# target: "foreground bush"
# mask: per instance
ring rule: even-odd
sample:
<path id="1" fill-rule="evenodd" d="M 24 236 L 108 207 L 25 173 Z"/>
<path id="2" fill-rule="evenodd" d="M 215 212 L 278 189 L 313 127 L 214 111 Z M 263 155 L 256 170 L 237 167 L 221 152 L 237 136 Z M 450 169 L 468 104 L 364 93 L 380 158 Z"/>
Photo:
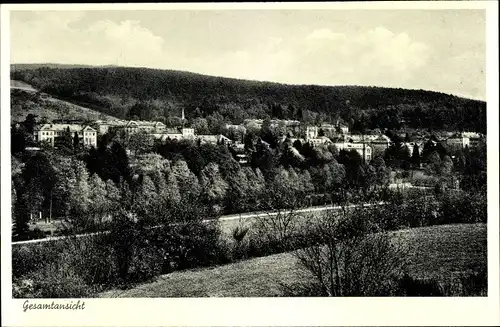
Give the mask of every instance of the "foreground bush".
<path id="1" fill-rule="evenodd" d="M 443 224 L 456 223 L 475 223 L 480 222 L 487 223 L 487 198 L 486 193 L 478 192 L 480 193 L 470 193 L 461 191 L 443 194 L 439 197 L 440 207 L 440 216 L 439 223 Z"/>
<path id="2" fill-rule="evenodd" d="M 250 230 L 240 229 L 234 231 L 232 245 L 227 242 L 215 220 L 211 223 L 201 222 L 207 215 L 203 208 L 180 205 L 161 217 L 162 227 L 151 228 L 140 217 L 126 212 L 119 213 L 114 217 L 109 234 L 99 233 L 91 237 L 79 238 L 70 235 L 63 241 L 14 247 L 12 251 L 14 297 L 82 297 L 114 287 L 127 287 L 176 270 L 223 264 L 236 260 L 293 251 L 302 263 L 302 267 L 312 272 L 316 280 L 299 287 L 291 293 L 334 296 L 414 294 L 422 282 L 422 292 L 428 294 L 476 294 L 484 291 L 486 278 L 480 275 L 459 281 L 447 282 L 439 281 L 439 287 L 428 281 L 404 279 L 403 273 L 405 264 L 403 250 L 389 241 L 385 231 L 447 223 L 487 222 L 486 195 L 461 192 L 437 195 L 401 193 L 384 193 L 386 204 L 382 205 L 325 212 L 325 216 L 297 214 L 295 210 L 281 210 L 257 221 Z"/>
<path id="3" fill-rule="evenodd" d="M 389 235 L 383 232 L 379 232 L 378 226 L 358 214 L 358 209 L 339 213 L 327 212 L 316 222 L 312 222 L 307 226 L 309 239 L 304 239 L 301 248 L 294 253 L 301 266 L 310 272 L 314 278 L 315 289 L 320 290 L 322 296 L 378 296 L 391 295 L 395 293 L 395 281 L 403 274 L 405 266 L 404 258 L 405 254 L 397 244 L 391 243 Z M 310 238 L 313 234 L 315 238 L 315 244 L 310 245 Z"/>

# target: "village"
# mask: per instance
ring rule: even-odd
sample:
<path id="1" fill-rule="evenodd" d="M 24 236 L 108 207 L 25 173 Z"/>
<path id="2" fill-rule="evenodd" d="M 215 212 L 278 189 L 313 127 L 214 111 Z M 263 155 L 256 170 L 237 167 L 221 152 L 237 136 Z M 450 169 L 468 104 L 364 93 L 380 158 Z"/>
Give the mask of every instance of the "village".
<path id="1" fill-rule="evenodd" d="M 496 139 L 490 119 L 497 106 L 489 91 L 485 28 L 492 15 L 474 4 L 474 10 L 400 10 L 396 8 L 364 10 L 281 9 L 274 5 L 265 10 L 251 8 L 150 10 L 81 10 L 77 16 L 73 11 L 12 9 L 5 15 L 10 23 L 5 40 L 11 41 L 10 64 L 10 92 L 1 117 L 11 133 L 4 138 L 3 170 L 2 188 L 5 236 L 10 281 L 5 298 L 34 302 L 43 299 L 138 298 L 205 298 L 328 297 L 371 298 L 404 297 L 491 297 L 492 280 L 499 280 L 490 263 L 490 231 L 497 229 L 498 219 L 490 210 L 491 184 L 497 170 L 488 150 Z M 315 305 L 303 317 L 371 316 L 370 311 L 390 318 L 391 324 L 405 325 L 394 306 L 353 306 L 354 316 L 337 301 L 322 304 L 324 315 Z M 252 325 L 227 320 L 228 310 L 246 319 L 273 314 L 289 318 L 306 303 L 302 300 L 297 308 L 268 306 L 259 311 L 249 307 L 213 306 L 206 313 L 224 318 L 228 325 Z M 430 313 L 456 318 L 468 305 L 443 310 L 433 304 L 426 310 L 409 305 L 409 317 L 419 316 L 429 323 Z M 185 311 L 196 325 L 209 325 L 196 304 Z M 471 310 L 483 318 L 497 303 L 485 304 L 486 311 Z M 322 325 L 338 325 L 325 320 Z"/>
<path id="2" fill-rule="evenodd" d="M 307 125 L 297 120 L 263 119 L 245 119 L 242 124 L 236 124 L 226 123 L 223 132 L 219 134 L 198 134 L 185 117 L 184 108 L 180 118 L 182 125 L 174 127 L 167 127 L 165 123 L 159 121 L 129 120 L 97 120 L 85 124 L 75 121 L 44 123 L 38 125 L 34 128 L 33 141 L 55 146 L 57 139 L 69 130 L 73 138 L 76 134 L 86 148 L 97 147 L 98 141 L 98 136 L 106 134 L 112 130 L 130 135 L 140 133 L 159 141 L 172 140 L 188 140 L 203 144 L 223 144 L 233 149 L 240 164 L 248 163 L 248 149 L 245 148 L 244 137 L 248 131 L 259 132 L 267 122 L 269 130 L 279 131 L 281 145 L 287 140 L 293 147 L 299 143 L 303 145 L 307 143 L 313 147 L 324 146 L 333 146 L 338 150 L 354 150 L 360 155 L 364 162 L 370 162 L 377 154 L 382 154 L 395 142 L 388 136 L 378 131 L 371 131 L 365 134 L 351 133 L 348 126 L 338 121 L 334 123 L 323 123 L 316 125 Z M 437 135 L 418 135 L 410 140 L 407 133 L 395 134 L 400 141 L 400 146 L 406 148 L 410 157 L 415 149 L 422 155 L 425 142 L 429 141 L 435 145 L 439 142 L 453 149 L 463 149 L 476 146 L 481 140 L 485 140 L 485 136 L 475 132 L 442 132 Z M 260 140 L 264 145 L 269 146 L 267 142 Z"/>

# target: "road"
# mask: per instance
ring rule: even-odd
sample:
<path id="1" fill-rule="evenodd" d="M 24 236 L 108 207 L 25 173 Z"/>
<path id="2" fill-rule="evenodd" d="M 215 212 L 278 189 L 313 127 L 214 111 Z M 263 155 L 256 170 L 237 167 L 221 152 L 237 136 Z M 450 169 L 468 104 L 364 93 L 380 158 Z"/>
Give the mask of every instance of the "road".
<path id="1" fill-rule="evenodd" d="M 242 225 L 249 226 L 252 224 L 252 220 L 259 218 L 264 218 L 278 215 L 278 211 L 270 212 L 261 211 L 259 212 L 254 212 L 221 216 L 218 220 L 223 231 L 224 232 L 230 234 L 235 227 L 241 224 Z M 312 207 L 294 210 L 294 212 L 302 214 L 320 212 L 330 210 L 340 210 L 342 206 L 335 206 L 329 205 L 327 206 L 322 206 Z M 41 239 L 13 242 L 12 241 L 12 246 L 17 246 L 27 244 L 51 242 L 67 238 L 63 235 L 58 237 L 50 237 Z M 380 203 L 374 204 L 348 205 L 348 208 L 360 207 L 361 206 L 366 207 L 383 204 L 383 202 L 378 202 Z M 98 234 L 99 233 L 88 233 L 76 235 L 77 238 L 86 237 Z M 291 212 L 291 210 L 280 210 L 282 214 Z M 203 220 L 207 223 L 213 220 Z"/>

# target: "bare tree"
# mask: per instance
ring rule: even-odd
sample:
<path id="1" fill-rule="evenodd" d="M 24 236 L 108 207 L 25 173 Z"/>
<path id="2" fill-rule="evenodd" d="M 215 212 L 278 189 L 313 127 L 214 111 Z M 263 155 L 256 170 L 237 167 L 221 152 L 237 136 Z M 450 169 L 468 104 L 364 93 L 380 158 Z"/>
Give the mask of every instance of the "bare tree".
<path id="1" fill-rule="evenodd" d="M 394 294 L 397 282 L 404 272 L 405 263 L 403 250 L 398 242 L 392 240 L 389 233 L 377 231 L 377 226 L 372 224 L 366 215 L 362 213 L 363 208 L 354 210 L 328 211 L 316 220 L 306 221 L 306 225 L 301 227 L 302 235 L 294 255 L 299 260 L 299 265 L 311 274 L 314 278 L 314 282 L 309 286 L 322 296 L 382 296 Z"/>

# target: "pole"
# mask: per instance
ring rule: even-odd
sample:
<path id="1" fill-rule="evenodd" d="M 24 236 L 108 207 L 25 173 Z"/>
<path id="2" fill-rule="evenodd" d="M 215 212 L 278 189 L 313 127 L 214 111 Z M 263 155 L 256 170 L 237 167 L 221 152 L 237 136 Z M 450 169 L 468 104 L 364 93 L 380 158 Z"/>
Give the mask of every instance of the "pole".
<path id="1" fill-rule="evenodd" d="M 52 189 L 50 195 L 50 200 L 49 215 L 49 220 L 47 221 L 51 222 L 52 220 L 52 205 L 53 201 L 52 200 L 53 198 L 52 193 L 53 195 L 52 191 L 53 193 Z"/>

